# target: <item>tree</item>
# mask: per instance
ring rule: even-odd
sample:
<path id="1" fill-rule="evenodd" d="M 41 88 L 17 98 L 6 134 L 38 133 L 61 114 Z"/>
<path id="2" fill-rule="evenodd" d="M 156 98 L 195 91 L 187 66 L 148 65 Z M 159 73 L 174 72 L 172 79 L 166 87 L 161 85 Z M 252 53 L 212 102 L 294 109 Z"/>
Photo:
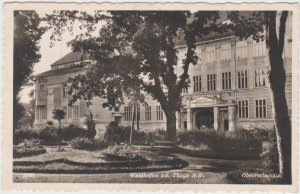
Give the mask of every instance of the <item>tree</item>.
<path id="1" fill-rule="evenodd" d="M 53 117 L 51 117 L 59 122 L 59 129 L 61 129 L 61 119 L 62 121 L 65 117 L 66 113 L 65 114 L 64 110 L 60 109 L 55 109 L 52 111 Z"/>
<path id="2" fill-rule="evenodd" d="M 25 103 L 21 104 L 24 108 L 24 112 L 22 112 L 22 116 L 19 121 L 18 124 L 21 128 L 32 128 L 33 126 L 35 115 L 35 103 L 34 94 L 34 90 L 31 90 L 30 94 L 29 92 L 29 97 L 31 98 L 29 103 Z"/>
<path id="3" fill-rule="evenodd" d="M 97 61 L 96 65 L 91 66 L 85 75 L 79 75 L 71 79 L 72 85 L 70 92 L 73 96 L 73 101 L 80 99 L 89 100 L 96 96 L 107 99 L 107 103 L 102 104 L 106 107 L 112 108 L 117 104 L 125 103 L 123 94 L 133 89 L 148 92 L 153 98 L 159 102 L 166 116 L 167 122 L 167 139 L 171 141 L 176 141 L 176 112 L 181 108 L 181 100 L 180 96 L 182 89 L 188 86 L 189 80 L 188 69 L 191 64 L 196 64 L 198 59 L 195 49 L 196 38 L 204 34 L 208 33 L 211 27 L 219 17 L 217 12 L 199 12 L 193 15 L 188 11 L 114 11 L 106 12 L 96 11 L 94 15 L 90 15 L 85 12 L 71 11 L 55 11 L 52 15 L 47 15 L 46 19 L 53 30 L 53 37 L 59 36 L 64 28 L 73 29 L 69 27 L 77 21 L 81 22 L 81 28 L 85 27 L 88 33 L 79 34 L 70 44 L 75 52 L 82 52 L 88 55 L 92 59 Z M 187 47 L 185 57 L 181 62 L 183 71 L 181 75 L 177 75 L 175 71 L 178 61 L 178 51 L 176 44 L 178 40 L 183 42 Z M 97 34 L 94 37 L 92 31 L 99 27 L 99 21 L 105 22 Z"/>
<path id="4" fill-rule="evenodd" d="M 95 137 L 96 133 L 96 128 L 95 130 L 96 125 L 96 121 L 95 123 L 94 118 L 95 116 L 90 110 L 88 114 L 85 114 L 85 124 L 87 127 L 88 131 L 87 135 L 88 133 L 88 138 L 91 139 L 93 139 Z"/>
<path id="5" fill-rule="evenodd" d="M 288 16 L 292 14 L 287 11 L 278 12 L 276 11 L 266 11 L 264 12 L 255 12 L 251 17 L 241 17 L 240 12 L 233 12 L 228 16 L 232 23 L 228 28 L 234 31 L 236 35 L 242 38 L 246 38 L 252 36 L 254 40 L 259 41 L 265 39 L 269 55 L 270 67 L 268 74 L 273 101 L 272 104 L 275 123 L 275 127 L 279 159 L 279 171 L 281 178 L 281 183 L 290 184 L 292 179 L 291 172 L 291 122 L 288 111 L 287 101 L 285 95 L 285 89 L 286 75 L 284 67 L 283 52 L 285 42 L 286 22 Z"/>
<path id="6" fill-rule="evenodd" d="M 23 86 L 27 84 L 31 78 L 32 73 L 33 69 L 33 65 L 39 61 L 40 57 L 38 44 L 41 37 L 45 30 L 46 29 L 39 27 L 40 19 L 38 15 L 35 11 L 22 11 L 14 11 L 14 30 L 13 65 L 13 92 L 14 122 L 13 126 L 14 132 L 17 127 L 17 124 L 21 117 L 22 117 L 24 108 L 20 104 L 18 95 Z"/>
<path id="7" fill-rule="evenodd" d="M 59 127 L 57 131 L 58 141 L 58 147 L 59 145 L 58 149 L 61 150 L 60 144 L 61 144 L 62 129 L 61 128 L 61 119 L 62 121 L 65 117 L 66 113 L 65 114 L 64 110 L 60 109 L 54 109 L 52 112 L 53 115 L 53 119 L 57 120 L 59 123 Z"/>

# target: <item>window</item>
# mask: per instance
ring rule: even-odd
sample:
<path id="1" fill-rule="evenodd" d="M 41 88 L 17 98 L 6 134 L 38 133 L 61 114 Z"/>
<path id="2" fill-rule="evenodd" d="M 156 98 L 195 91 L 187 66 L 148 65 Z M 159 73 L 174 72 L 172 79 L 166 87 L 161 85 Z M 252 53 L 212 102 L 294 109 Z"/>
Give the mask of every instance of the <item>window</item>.
<path id="1" fill-rule="evenodd" d="M 256 118 L 266 118 L 266 100 L 264 99 L 260 99 L 262 100 L 255 100 L 256 112 Z"/>
<path id="2" fill-rule="evenodd" d="M 62 90 L 62 97 L 67 97 L 68 95 L 68 88 L 67 87 L 63 87 Z"/>
<path id="3" fill-rule="evenodd" d="M 227 90 L 231 89 L 231 72 L 224 72 L 226 73 L 222 73 L 222 88 L 223 90 Z"/>
<path id="4" fill-rule="evenodd" d="M 44 84 L 41 84 L 39 87 L 40 90 L 44 90 Z"/>
<path id="5" fill-rule="evenodd" d="M 238 101 L 238 117 L 241 118 L 248 118 L 248 101 Z"/>
<path id="6" fill-rule="evenodd" d="M 256 69 L 255 72 L 255 87 L 261 87 L 266 86 L 266 70 L 264 69 Z"/>
<path id="7" fill-rule="evenodd" d="M 58 69 L 60 69 L 64 68 L 64 67 L 63 63 L 62 65 L 58 65 Z"/>
<path id="8" fill-rule="evenodd" d="M 125 119 L 124 117 L 125 121 L 131 121 L 132 119 L 132 110 L 133 110 L 132 106 L 126 106 L 124 107 L 125 113 Z"/>
<path id="9" fill-rule="evenodd" d="M 208 74 L 207 77 L 207 90 L 210 91 L 215 91 L 216 89 L 216 74 Z"/>
<path id="10" fill-rule="evenodd" d="M 43 118 L 43 107 L 39 106 L 35 109 L 37 109 L 37 120 L 40 122 L 42 122 Z"/>
<path id="11" fill-rule="evenodd" d="M 74 105 L 73 108 L 73 120 L 79 120 L 79 105 Z"/>
<path id="12" fill-rule="evenodd" d="M 236 44 L 236 57 L 237 59 L 246 58 L 248 56 L 247 41 L 245 40 L 243 41 L 238 41 Z"/>
<path id="13" fill-rule="evenodd" d="M 258 42 L 258 44 L 255 40 L 253 43 L 253 55 L 254 57 L 261 56 L 265 56 L 266 54 L 266 45 L 265 41 L 261 42 Z"/>
<path id="14" fill-rule="evenodd" d="M 156 106 L 156 120 L 163 120 L 163 111 L 161 107 L 162 106 Z"/>
<path id="15" fill-rule="evenodd" d="M 247 70 L 242 70 L 244 71 L 238 71 L 238 88 L 247 88 L 248 86 L 247 81 L 248 83 Z"/>
<path id="16" fill-rule="evenodd" d="M 136 120 L 140 120 L 140 105 L 138 104 L 136 108 Z"/>
<path id="17" fill-rule="evenodd" d="M 150 121 L 151 119 L 151 106 L 146 105 L 145 108 L 145 120 L 146 120 Z"/>
<path id="18" fill-rule="evenodd" d="M 208 46 L 206 49 L 206 62 L 209 63 L 215 62 L 216 56 L 216 51 L 215 46 Z"/>
<path id="19" fill-rule="evenodd" d="M 201 90 L 201 76 L 200 75 L 198 76 L 193 76 L 194 90 L 194 92 L 200 92 Z"/>
<path id="20" fill-rule="evenodd" d="M 221 60 L 223 61 L 230 60 L 231 58 L 231 44 L 229 43 L 225 44 L 222 44 L 221 47 Z"/>

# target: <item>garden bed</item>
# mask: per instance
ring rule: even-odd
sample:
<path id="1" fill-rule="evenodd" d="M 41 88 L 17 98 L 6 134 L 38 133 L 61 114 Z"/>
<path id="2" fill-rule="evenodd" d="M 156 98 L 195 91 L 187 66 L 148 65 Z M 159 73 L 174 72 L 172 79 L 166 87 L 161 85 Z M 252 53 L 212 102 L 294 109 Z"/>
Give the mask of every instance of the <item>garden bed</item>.
<path id="1" fill-rule="evenodd" d="M 97 151 L 92 151 L 74 150 L 69 148 L 62 152 L 58 152 L 54 149 L 43 155 L 43 157 L 39 156 L 35 156 L 15 159 L 13 163 L 13 172 L 32 173 L 105 173 L 128 172 L 153 171 L 157 171 L 182 168 L 188 165 L 187 163 L 175 156 L 156 153 L 148 151 L 141 151 L 142 155 L 146 157 L 128 158 L 124 156 L 119 156 L 112 153 L 108 153 Z"/>
<path id="2" fill-rule="evenodd" d="M 46 153 L 46 149 L 44 148 L 42 148 L 38 147 L 25 149 L 21 147 L 22 148 L 16 147 L 14 147 L 13 150 L 13 158 L 18 158 L 31 156 L 38 155 Z"/>

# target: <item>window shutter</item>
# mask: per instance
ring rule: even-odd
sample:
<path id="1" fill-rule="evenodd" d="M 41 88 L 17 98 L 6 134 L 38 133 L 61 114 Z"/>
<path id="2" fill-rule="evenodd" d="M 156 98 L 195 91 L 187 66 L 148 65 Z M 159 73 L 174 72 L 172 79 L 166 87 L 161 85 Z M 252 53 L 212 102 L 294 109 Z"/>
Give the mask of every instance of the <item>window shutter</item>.
<path id="1" fill-rule="evenodd" d="M 80 116 L 81 118 L 86 116 L 84 115 L 87 114 L 87 106 L 85 101 L 81 100 L 80 103 Z"/>
<path id="2" fill-rule="evenodd" d="M 61 89 L 59 86 L 58 88 L 54 88 L 53 95 L 54 93 L 54 107 L 55 109 L 60 108 L 61 108 Z"/>

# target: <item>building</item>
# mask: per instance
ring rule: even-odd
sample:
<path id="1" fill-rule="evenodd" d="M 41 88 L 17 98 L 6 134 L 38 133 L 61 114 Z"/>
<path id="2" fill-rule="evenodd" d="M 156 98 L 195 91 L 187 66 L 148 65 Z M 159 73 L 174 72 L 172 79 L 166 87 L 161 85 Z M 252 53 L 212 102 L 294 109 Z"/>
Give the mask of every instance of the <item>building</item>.
<path id="1" fill-rule="evenodd" d="M 241 41 L 236 37 L 228 35 L 223 37 L 213 38 L 197 43 L 197 51 L 200 58 L 198 65 L 190 66 L 189 73 L 191 83 L 189 88 L 182 90 L 183 109 L 177 115 L 177 128 L 182 129 L 195 130 L 203 128 L 214 128 L 215 130 L 228 131 L 243 128 L 249 129 L 254 127 L 261 128 L 272 128 L 274 124 L 272 112 L 272 100 L 267 75 L 269 63 L 266 48 L 265 42 L 257 43 L 250 38 L 246 40 Z M 76 102 L 72 107 L 68 106 L 70 98 L 67 93 L 68 90 L 67 79 L 77 74 L 84 73 L 90 64 L 95 62 L 83 57 L 80 53 L 70 53 L 52 64 L 49 71 L 36 75 L 36 111 L 35 124 L 36 128 L 44 127 L 47 120 L 52 120 L 52 110 L 56 108 L 64 109 L 67 114 L 66 118 L 62 122 L 63 126 L 72 123 L 81 125 L 84 120 L 84 116 L 90 109 L 96 116 L 96 124 L 97 134 L 100 135 L 104 132 L 106 126 L 112 121 L 116 121 L 123 125 L 130 125 L 131 123 L 133 110 L 131 106 L 122 106 L 118 109 L 110 110 L 102 108 L 103 99 L 95 98 L 91 107 L 87 107 L 84 101 Z M 138 113 L 140 120 L 140 128 L 145 129 L 149 129 L 166 128 L 166 119 L 160 104 L 147 95 L 145 96 L 149 106 L 139 106 Z M 286 97 L 288 102 L 289 112 L 291 115 L 292 91 L 292 35 L 290 30 L 286 34 L 286 40 L 284 52 L 284 59 L 285 69 L 287 77 L 286 82 Z M 179 59 L 184 57 L 186 47 L 178 43 Z M 180 61 L 175 70 L 178 75 L 182 72 Z M 287 26 L 291 25 L 291 21 L 287 20 Z"/>

